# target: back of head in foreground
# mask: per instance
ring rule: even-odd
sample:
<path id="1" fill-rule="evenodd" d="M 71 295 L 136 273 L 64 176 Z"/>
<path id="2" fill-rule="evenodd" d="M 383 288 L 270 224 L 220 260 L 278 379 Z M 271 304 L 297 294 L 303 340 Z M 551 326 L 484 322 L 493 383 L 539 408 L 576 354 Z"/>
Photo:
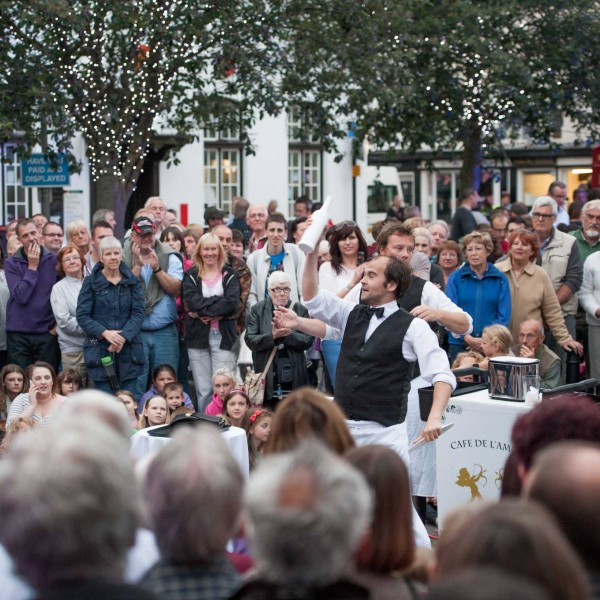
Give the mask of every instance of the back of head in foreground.
<path id="1" fill-rule="evenodd" d="M 207 425 L 199 427 L 181 427 L 175 434 L 171 442 L 162 449 L 150 464 L 143 485 L 147 511 L 163 560 L 172 563 L 210 564 L 223 556 L 228 539 L 233 535 L 239 524 L 244 480 L 238 465 L 220 434 Z"/>
<path id="2" fill-rule="evenodd" d="M 553 443 L 563 440 L 577 440 L 594 442 L 600 440 L 600 406 L 590 396 L 573 394 L 556 398 L 548 398 L 517 419 L 513 427 L 512 436 L 512 451 L 506 463 L 502 488 L 502 496 L 518 496 L 521 492 L 522 480 L 532 464 L 536 453 Z"/>
<path id="3" fill-rule="evenodd" d="M 600 509 L 598 505 L 600 494 L 600 445 L 573 441 L 563 441 L 554 444 L 538 453 L 530 470 L 525 485 L 525 492 L 528 497 L 546 506 L 557 520 L 563 532 L 569 540 L 590 572 L 600 575 Z"/>
<path id="4" fill-rule="evenodd" d="M 412 524 L 412 510 L 408 470 L 400 456 L 389 448 L 379 445 L 365 445 L 350 450 L 346 455 L 348 462 L 364 475 L 374 495 L 374 506 L 373 517 L 368 534 L 365 538 L 357 557 L 357 566 L 363 570 L 383 574 L 407 570 L 411 566 L 415 557 L 415 545 Z"/>
<path id="5" fill-rule="evenodd" d="M 550 600 L 550 596 L 538 585 L 522 577 L 508 574 L 498 569 L 485 567 L 466 571 L 437 582 L 431 586 L 425 598 L 429 600 L 502 600 Z"/>
<path id="6" fill-rule="evenodd" d="M 95 420 L 83 417 L 76 427 L 61 428 L 55 423 L 32 431 L 20 437 L 0 464 L 0 541 L 11 556 L 19 573 L 36 589 L 43 590 L 62 583 L 102 579 L 117 581 L 121 579 L 128 550 L 133 545 L 138 521 L 138 499 L 133 467 L 122 439 L 115 431 Z"/>
<path id="7" fill-rule="evenodd" d="M 575 600 L 589 597 L 586 575 L 581 562 L 549 513 L 544 507 L 533 502 L 507 499 L 484 509 L 463 524 L 442 535 L 437 549 L 438 561 L 437 570 L 440 581 L 473 568 L 486 567 L 497 568 L 509 574 L 524 577 L 540 585 L 553 600 Z"/>
<path id="8" fill-rule="evenodd" d="M 328 399 L 315 389 L 308 387 L 302 387 L 294 391 L 277 406 L 271 428 L 270 437 L 265 449 L 265 453 L 288 451 L 293 449 L 304 440 L 308 438 L 317 438 L 332 451 L 341 455 L 356 445 L 348 429 L 344 414 L 337 403 Z"/>
<path id="9" fill-rule="evenodd" d="M 260 578 L 270 583 L 291 588 L 318 588 L 336 582 L 353 563 L 355 553 L 371 517 L 371 495 L 364 477 L 348 464 L 315 441 L 301 443 L 294 451 L 270 455 L 264 458 L 252 475 L 247 485 L 245 503 L 249 541 Z"/>

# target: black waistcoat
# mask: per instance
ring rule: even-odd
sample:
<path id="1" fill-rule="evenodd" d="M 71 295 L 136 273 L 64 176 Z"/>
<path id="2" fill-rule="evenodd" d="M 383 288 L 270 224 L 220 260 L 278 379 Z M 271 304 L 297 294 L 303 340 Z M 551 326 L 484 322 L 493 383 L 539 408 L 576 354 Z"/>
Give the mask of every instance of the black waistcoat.
<path id="1" fill-rule="evenodd" d="M 374 331 L 369 340 L 365 343 L 365 335 L 369 325 L 369 318 L 361 318 L 361 306 L 357 306 L 350 313 L 344 333 L 337 367 L 335 397 L 344 411 L 348 419 L 374 421 L 386 426 L 402 423 L 405 419 L 407 410 L 407 398 L 413 373 L 414 363 L 406 360 L 402 353 L 402 344 L 407 330 L 414 317 L 401 308 L 389 317 Z"/>
<path id="2" fill-rule="evenodd" d="M 399 306 L 400 306 L 409 312 L 414 308 L 422 304 L 422 299 L 421 301 L 424 286 L 426 282 L 422 278 L 411 275 L 410 282 L 408 289 L 402 298 L 398 302 Z"/>

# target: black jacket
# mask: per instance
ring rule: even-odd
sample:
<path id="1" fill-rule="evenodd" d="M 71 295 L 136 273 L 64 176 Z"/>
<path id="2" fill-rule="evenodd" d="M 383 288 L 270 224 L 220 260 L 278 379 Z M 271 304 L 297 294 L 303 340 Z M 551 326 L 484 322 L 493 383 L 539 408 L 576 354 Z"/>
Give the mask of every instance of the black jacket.
<path id="1" fill-rule="evenodd" d="M 272 335 L 273 306 L 272 299 L 268 298 L 253 306 L 247 316 L 246 343 L 252 352 L 253 362 L 255 372 L 262 372 L 265 367 L 271 351 L 276 343 Z M 277 343 L 284 345 L 293 369 L 292 389 L 300 387 L 309 383 L 304 351 L 310 348 L 314 340 L 312 336 L 293 330 L 290 335 L 283 338 L 278 338 Z M 265 382 L 265 401 L 273 397 L 273 365 L 271 365 Z M 309 317 L 307 309 L 299 303 L 295 303 L 293 307 L 294 312 L 302 317 Z"/>
<path id="2" fill-rule="evenodd" d="M 182 292 L 185 309 L 185 316 L 184 325 L 186 345 L 188 348 L 205 349 L 209 347 L 209 335 L 211 327 L 210 323 L 206 324 L 199 319 L 189 317 L 187 312 L 195 312 L 200 316 L 215 317 L 219 316 L 223 317 L 219 322 L 219 328 L 222 338 L 220 349 L 225 350 L 231 350 L 238 338 L 235 319 L 240 303 L 240 289 L 239 278 L 236 271 L 230 265 L 226 265 L 222 268 L 224 296 L 216 296 L 204 297 L 202 291 L 202 281 L 199 275 L 197 266 L 193 265 L 185 272 L 183 281 Z"/>

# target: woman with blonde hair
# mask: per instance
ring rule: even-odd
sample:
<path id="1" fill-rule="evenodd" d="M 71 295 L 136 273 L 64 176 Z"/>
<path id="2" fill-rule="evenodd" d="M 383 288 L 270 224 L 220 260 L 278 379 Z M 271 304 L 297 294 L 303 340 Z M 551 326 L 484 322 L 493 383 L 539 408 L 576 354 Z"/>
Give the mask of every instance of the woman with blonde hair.
<path id="1" fill-rule="evenodd" d="M 182 290 L 185 314 L 184 327 L 189 359 L 197 394 L 198 410 L 202 413 L 211 400 L 212 392 L 212 376 L 217 369 L 227 368 L 234 373 L 236 369 L 236 355 L 233 349 L 239 336 L 236 326 L 235 316 L 240 304 L 240 284 L 237 272 L 226 263 L 226 254 L 217 236 L 211 233 L 206 233 L 199 240 L 193 257 L 194 265 L 185 272 Z"/>
<path id="2" fill-rule="evenodd" d="M 83 220 L 77 220 L 70 222 L 66 229 L 67 244 L 76 246 L 83 255 L 87 254 L 90 250 L 91 233 Z"/>
<path id="3" fill-rule="evenodd" d="M 479 368 L 488 369 L 489 363 L 489 358 L 501 356 L 508 356 L 513 354 L 510 348 L 513 343 L 513 337 L 509 329 L 502 325 L 492 325 L 483 329 L 481 340 L 481 346 L 485 359 L 478 364 Z"/>

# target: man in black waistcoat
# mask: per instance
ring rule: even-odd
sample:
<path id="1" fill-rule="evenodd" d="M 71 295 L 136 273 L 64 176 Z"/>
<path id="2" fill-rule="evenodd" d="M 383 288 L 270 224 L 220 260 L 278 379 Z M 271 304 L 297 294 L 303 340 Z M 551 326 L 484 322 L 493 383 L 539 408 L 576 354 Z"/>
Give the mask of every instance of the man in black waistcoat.
<path id="1" fill-rule="evenodd" d="M 343 332 L 342 346 L 337 369 L 335 398 L 345 412 L 349 429 L 358 444 L 383 444 L 393 449 L 409 464 L 406 422 L 407 400 L 414 364 L 418 359 L 423 378 L 434 387 L 434 401 L 429 417 L 418 439 L 433 440 L 440 436 L 442 415 L 456 381 L 450 369 L 447 356 L 439 346 L 437 337 L 425 321 L 412 315 L 398 305 L 408 287 L 411 276 L 409 266 L 393 258 L 380 256 L 367 262 L 361 282 L 362 300 L 365 304 L 358 305 L 346 301 L 327 291 L 318 289 L 317 252 L 308 255 L 303 276 L 303 303 L 315 319 L 313 323 L 324 329 L 324 323 Z M 415 514 L 413 525 L 417 546 L 427 546 L 428 540 L 424 527 Z M 284 310 L 276 315 L 275 320 L 281 326 L 296 328 L 300 325 L 295 316 Z"/>
<path id="2" fill-rule="evenodd" d="M 456 380 L 450 371 L 447 356 L 439 347 L 436 336 L 424 321 L 414 317 L 398 305 L 410 282 L 410 269 L 398 260 L 387 257 L 378 257 L 365 264 L 364 276 L 361 282 L 363 305 L 353 305 L 323 290 L 318 291 L 317 252 L 308 255 L 303 280 L 303 299 L 312 316 L 344 332 L 336 380 L 336 399 L 344 409 L 353 433 L 360 443 L 384 443 L 391 446 L 406 459 L 407 443 L 405 423 L 408 393 L 414 362 L 419 361 L 423 377 L 434 385 L 434 401 L 430 416 L 421 434 L 428 441 L 436 439 L 441 433 L 441 417 Z"/>

